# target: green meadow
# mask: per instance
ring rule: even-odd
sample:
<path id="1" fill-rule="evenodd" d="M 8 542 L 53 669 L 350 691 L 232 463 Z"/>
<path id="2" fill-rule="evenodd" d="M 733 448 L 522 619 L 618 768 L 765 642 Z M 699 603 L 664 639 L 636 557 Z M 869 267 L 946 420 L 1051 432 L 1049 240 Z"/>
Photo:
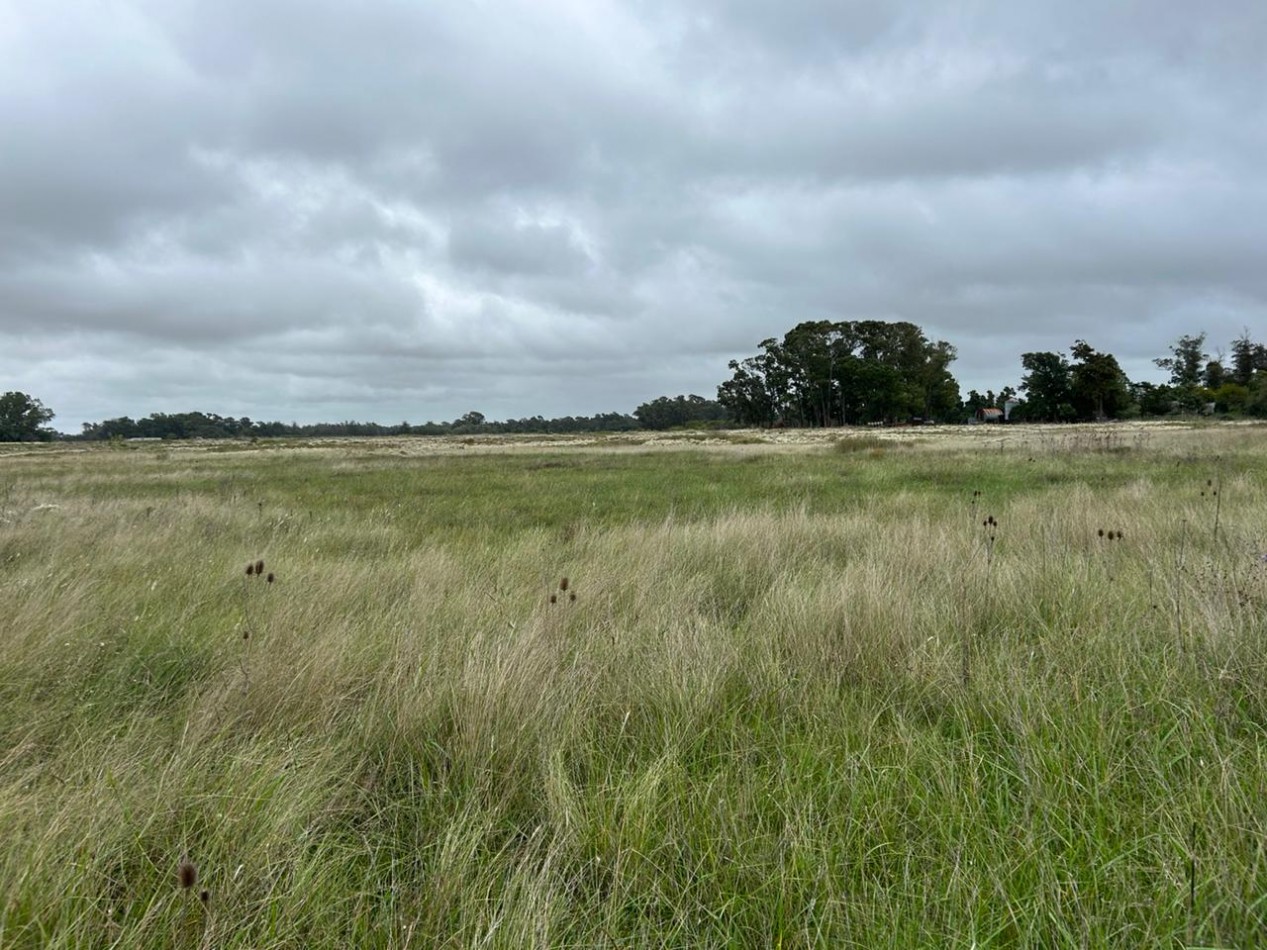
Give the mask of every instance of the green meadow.
<path id="1" fill-rule="evenodd" d="M 1137 426 L 631 435 L 542 441 L 490 438 L 6 446 L 0 456 L 0 943 L 4 948 L 637 947 L 1254 947 L 1267 935 L 1267 425 Z"/>

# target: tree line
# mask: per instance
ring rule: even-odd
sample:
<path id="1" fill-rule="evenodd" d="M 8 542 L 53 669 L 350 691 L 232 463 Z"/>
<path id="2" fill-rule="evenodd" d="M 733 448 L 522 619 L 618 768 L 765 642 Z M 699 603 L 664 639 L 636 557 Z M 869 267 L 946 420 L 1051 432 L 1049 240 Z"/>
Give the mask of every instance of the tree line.
<path id="1" fill-rule="evenodd" d="M 1190 413 L 1267 417 L 1267 346 L 1245 332 L 1224 352 L 1209 353 L 1205 332 L 1180 337 L 1154 363 L 1170 375 L 1166 383 L 1131 382 L 1114 356 L 1078 339 L 1065 352 L 1023 352 L 1019 385 L 962 395 L 950 368 L 958 353 L 949 342 L 930 340 L 921 328 L 908 322 L 867 321 L 803 321 L 781 337 L 760 341 L 756 355 L 728 363 L 731 376 L 718 386 L 716 400 L 697 395 L 660 396 L 638 406 L 631 414 L 614 412 L 547 419 L 539 416 L 493 422 L 475 410 L 449 422 L 383 424 L 353 421 L 307 424 L 257 421 L 202 412 L 157 413 L 135 420 L 126 416 L 84 424 L 81 434 L 60 437 L 48 424 L 55 414 L 28 393 L 8 392 L 0 397 L 0 441 L 46 441 L 57 437 L 87 440 L 499 434 L 611 432 L 692 427 L 757 426 L 823 427 L 910 422 L 962 422 L 989 409 L 1004 410 L 1012 421 L 1061 422 L 1161 416 Z"/>
<path id="2" fill-rule="evenodd" d="M 118 439 L 197 439 L 305 437 L 496 434 L 627 431 L 639 428 L 638 420 L 630 415 L 612 412 L 595 415 L 546 419 L 540 416 L 502 421 L 488 421 L 481 412 L 471 411 L 450 422 L 400 423 L 392 425 L 354 421 L 308 424 L 254 421 L 247 417 L 235 418 L 200 412 L 171 414 L 157 413 L 135 420 L 126 416 L 84 425 L 81 433 L 73 438 L 90 441 Z"/>
<path id="3" fill-rule="evenodd" d="M 717 398 L 731 421 L 743 425 L 808 427 L 905 422 L 962 422 L 991 409 L 1001 410 L 1012 421 L 1065 422 L 1161 416 L 1190 413 L 1267 417 L 1267 346 L 1252 339 L 1247 331 L 1231 344 L 1229 356 L 1208 353 L 1205 333 L 1181 336 L 1155 364 L 1171 375 L 1167 383 L 1131 382 L 1111 353 L 1099 351 L 1082 338 L 1073 342 L 1068 352 L 1028 352 L 1021 355 L 1021 382 L 982 394 L 972 389 L 964 398 L 948 368 L 958 354 L 948 342 L 929 340 L 920 328 L 910 323 L 816 321 L 798 324 L 781 339 L 763 340 L 756 356 L 730 362 L 731 378 L 720 385 Z"/>
<path id="4" fill-rule="evenodd" d="M 1072 348 L 1073 363 L 1057 352 L 1023 353 L 1021 390 L 1024 400 L 1015 410 L 1015 418 L 1032 421 L 1072 421 L 1091 418 L 1154 417 L 1183 413 L 1267 416 L 1267 345 L 1254 341 L 1247 331 L 1231 344 L 1230 356 L 1211 355 L 1206 348 L 1207 334 L 1184 335 L 1169 347 L 1169 354 L 1153 362 L 1171 375 L 1166 383 L 1130 382 L 1110 355 L 1089 353 L 1082 340 Z"/>

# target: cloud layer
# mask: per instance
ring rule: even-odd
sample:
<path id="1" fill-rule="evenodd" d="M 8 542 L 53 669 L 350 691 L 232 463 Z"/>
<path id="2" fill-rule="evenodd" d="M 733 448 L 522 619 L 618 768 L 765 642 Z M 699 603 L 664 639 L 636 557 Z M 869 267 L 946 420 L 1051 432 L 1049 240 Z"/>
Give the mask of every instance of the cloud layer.
<path id="1" fill-rule="evenodd" d="M 906 319 L 959 347 L 959 379 L 981 389 L 1017 382 L 1021 351 L 1066 348 L 1079 336 L 1116 355 L 1131 375 L 1156 376 L 1149 361 L 1181 334 L 1206 329 L 1215 345 L 1267 325 L 1267 193 L 1260 162 L 1267 149 L 1267 7 L 1257 0 L 1233 0 L 1201 11 L 1158 3 L 892 4 L 814 0 L 774 5 L 754 0 L 533 0 L 337 3 L 332 0 L 61 0 L 0 3 L 0 388 L 28 390 L 56 410 L 63 430 L 90 419 L 192 409 L 297 421 L 451 419 L 472 408 L 494 418 L 625 410 L 663 393 L 712 392 L 732 359 L 805 319 Z"/>

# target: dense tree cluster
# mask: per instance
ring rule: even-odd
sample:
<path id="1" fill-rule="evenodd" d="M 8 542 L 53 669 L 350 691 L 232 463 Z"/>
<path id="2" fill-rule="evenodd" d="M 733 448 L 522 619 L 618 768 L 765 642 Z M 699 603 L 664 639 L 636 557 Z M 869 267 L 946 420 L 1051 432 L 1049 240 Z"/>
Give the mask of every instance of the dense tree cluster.
<path id="1" fill-rule="evenodd" d="M 1267 345 L 1254 341 L 1247 331 L 1231 344 L 1231 360 L 1206 352 L 1206 333 L 1182 336 L 1169 346 L 1169 355 L 1153 361 L 1171 375 L 1166 383 L 1130 382 L 1110 354 L 1097 353 L 1081 340 L 1071 348 L 1074 362 L 1058 353 L 1040 352 L 1022 354 L 1021 400 L 1011 418 L 1032 421 L 1073 421 L 1103 418 L 1156 417 L 1178 414 L 1202 414 L 1267 417 Z"/>
<path id="2" fill-rule="evenodd" d="M 1118 418 L 1125 413 L 1132 400 L 1129 381 L 1112 354 L 1098 352 L 1085 341 L 1079 339 L 1071 347 L 1072 362 L 1057 352 L 1032 352 L 1023 354 L 1021 360 L 1025 374 L 1021 379 L 1020 392 L 1026 397 L 1015 409 L 1012 418 L 1018 420 L 1055 422 L 1082 419 Z"/>
<path id="3" fill-rule="evenodd" d="M 1254 415 L 1267 415 L 1267 345 L 1253 341 L 1247 331 L 1232 343 L 1231 365 L 1227 367 L 1221 354 L 1212 358 L 1206 350 L 1206 334 L 1182 336 L 1171 348 L 1171 356 L 1154 360 L 1157 365 L 1171 374 L 1168 386 L 1152 387 L 1141 395 L 1141 402 L 1146 397 L 1150 404 L 1164 405 L 1190 412 L 1211 408 L 1217 413 L 1246 413 Z"/>
<path id="4" fill-rule="evenodd" d="M 828 426 L 904 420 L 917 416 L 926 419 L 951 420 L 960 413 L 959 387 L 948 369 L 956 354 L 950 343 L 929 341 L 920 328 L 907 322 L 857 321 L 817 321 L 798 324 L 780 340 L 772 338 L 761 342 L 758 355 L 728 364 L 733 376 L 719 387 L 718 400 L 737 424 L 749 425 Z"/>
<path id="5" fill-rule="evenodd" d="M 721 424 L 728 420 L 727 410 L 721 403 L 693 394 L 673 397 L 663 396 L 637 407 L 633 413 L 642 429 L 659 430 L 696 426 L 707 426 Z"/>
<path id="6" fill-rule="evenodd" d="M 245 417 L 238 419 L 200 412 L 171 414 L 159 413 L 135 421 L 126 416 L 95 423 L 86 423 L 83 428 L 82 437 L 90 440 L 116 438 L 160 438 L 175 439 L 198 438 L 230 438 L 245 435 L 261 435 L 255 423 Z"/>
<path id="7" fill-rule="evenodd" d="M 38 400 L 23 392 L 9 391 L 0 396 L 0 442 L 16 442 L 47 441 L 53 438 L 54 432 L 46 426 L 54 417 L 54 413 L 48 409 Z"/>

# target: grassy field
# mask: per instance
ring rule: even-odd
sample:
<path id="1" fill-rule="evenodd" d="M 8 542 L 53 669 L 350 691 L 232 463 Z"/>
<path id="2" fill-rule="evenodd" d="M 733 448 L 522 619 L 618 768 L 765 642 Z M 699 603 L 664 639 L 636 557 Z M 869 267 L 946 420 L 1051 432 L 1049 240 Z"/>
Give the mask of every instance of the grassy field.
<path id="1" fill-rule="evenodd" d="M 479 439 L 0 448 L 0 947 L 1255 947 L 1267 936 L 1267 426 L 1138 427 L 564 438 L 553 442 Z"/>

